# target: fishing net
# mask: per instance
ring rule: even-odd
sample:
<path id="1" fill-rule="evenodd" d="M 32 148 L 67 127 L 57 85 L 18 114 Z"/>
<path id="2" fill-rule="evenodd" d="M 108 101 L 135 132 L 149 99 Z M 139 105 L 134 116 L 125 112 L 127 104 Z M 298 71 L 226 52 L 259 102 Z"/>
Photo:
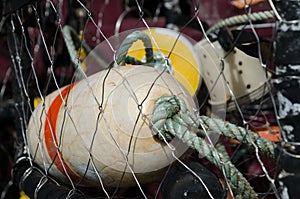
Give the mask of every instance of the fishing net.
<path id="1" fill-rule="evenodd" d="M 6 168 L 12 169 L 12 176 L 3 176 L 7 185 L 3 184 L 1 198 L 16 197 L 45 198 L 281 198 L 283 188 L 278 180 L 280 170 L 278 159 L 282 143 L 287 143 L 281 134 L 273 85 L 274 73 L 273 48 L 275 25 L 278 14 L 271 1 L 239 3 L 235 1 L 163 1 L 103 0 L 99 1 L 61 0 L 2 2 L 1 41 L 4 45 L 1 55 L 3 59 L 1 86 L 1 107 L 3 118 L 10 118 L 10 123 L 3 120 L 3 129 L 1 133 L 1 152 L 6 159 Z"/>

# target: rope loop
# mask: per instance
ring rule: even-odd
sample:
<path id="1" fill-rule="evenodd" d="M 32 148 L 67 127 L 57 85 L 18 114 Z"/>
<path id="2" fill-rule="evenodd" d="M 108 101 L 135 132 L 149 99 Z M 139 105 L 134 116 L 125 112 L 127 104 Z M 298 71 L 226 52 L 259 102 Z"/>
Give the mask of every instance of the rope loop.
<path id="1" fill-rule="evenodd" d="M 117 52 L 116 53 L 116 63 L 119 65 L 123 65 L 126 63 L 126 59 L 129 49 L 133 44 L 139 40 L 140 40 L 143 42 L 145 49 L 146 59 L 146 63 L 153 63 L 153 52 L 152 43 L 150 38 L 145 32 L 141 31 L 134 31 L 125 38 L 121 44 Z M 130 61 L 134 61 L 135 60 L 131 58 Z"/>

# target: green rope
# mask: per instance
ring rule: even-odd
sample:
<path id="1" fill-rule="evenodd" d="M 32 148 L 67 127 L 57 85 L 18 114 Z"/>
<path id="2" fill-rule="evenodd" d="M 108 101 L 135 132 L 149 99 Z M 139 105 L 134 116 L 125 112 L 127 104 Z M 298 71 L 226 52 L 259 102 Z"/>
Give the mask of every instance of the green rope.
<path id="1" fill-rule="evenodd" d="M 230 138 L 235 139 L 246 144 L 250 147 L 253 147 L 252 143 L 254 143 L 258 148 L 260 152 L 261 153 L 266 157 L 272 160 L 275 160 L 277 156 L 276 151 L 276 145 L 272 142 L 259 136 L 258 134 L 251 131 L 235 125 L 231 123 L 216 119 L 213 119 L 206 116 L 200 116 L 200 119 L 205 128 L 208 129 L 218 132 L 225 136 Z"/>
<path id="2" fill-rule="evenodd" d="M 134 65 L 144 65 L 149 66 L 162 71 L 166 70 L 169 74 L 174 74 L 174 71 L 171 63 L 169 59 L 161 52 L 153 52 L 152 43 L 151 39 L 150 38 L 145 32 L 141 31 L 135 31 L 130 34 L 124 39 L 116 53 L 116 61 L 117 65 L 131 64 Z M 139 40 L 140 40 L 142 41 L 144 45 L 146 54 L 145 57 L 145 61 L 144 58 L 141 61 L 133 57 L 127 55 L 129 49 L 133 44 L 135 42 Z"/>
<path id="3" fill-rule="evenodd" d="M 151 39 L 149 37 L 145 32 L 141 31 L 134 31 L 125 38 L 121 44 L 117 52 L 116 53 L 116 63 L 119 65 L 123 65 L 125 64 L 126 56 L 130 47 L 134 44 L 133 43 L 139 40 L 141 40 L 143 43 L 145 47 L 146 57 L 146 62 L 148 63 L 152 63 L 153 61 L 153 51 Z"/>
<path id="4" fill-rule="evenodd" d="M 75 70 L 77 73 L 78 79 L 82 79 L 85 77 L 84 72 L 81 67 L 82 62 L 80 61 L 78 53 L 75 46 L 75 42 L 79 44 L 83 47 L 87 54 L 91 55 L 96 62 L 97 63 L 103 68 L 107 68 L 109 64 L 107 63 L 98 55 L 83 41 L 72 27 L 68 25 L 65 25 L 62 30 L 64 40 L 68 50 L 69 54 L 71 60 L 74 65 Z"/>
<path id="5" fill-rule="evenodd" d="M 126 64 L 141 65 L 143 64 L 143 62 L 135 58 L 130 56 L 126 56 L 125 61 Z"/>
<path id="6" fill-rule="evenodd" d="M 223 20 L 219 22 L 206 31 L 206 34 L 209 34 L 215 31 L 216 30 L 226 26 L 232 26 L 238 24 L 247 23 L 249 20 L 254 21 L 260 21 L 274 18 L 274 13 L 271 9 L 271 11 L 265 11 L 248 14 L 245 14 L 231 17 Z"/>
<path id="7" fill-rule="evenodd" d="M 64 26 L 62 30 L 63 34 L 64 37 L 63 37 L 68 50 L 69 54 L 71 60 L 74 65 L 75 70 L 77 73 L 79 79 L 83 79 L 84 77 L 84 73 L 81 67 L 81 62 L 77 53 L 76 48 L 72 37 L 72 33 L 73 34 L 77 32 L 70 26 L 66 26 L 68 25 Z"/>
<path id="8" fill-rule="evenodd" d="M 227 161 L 231 160 L 231 158 L 227 152 L 227 151 L 223 143 L 219 141 L 214 145 L 214 146 L 218 152 L 222 154 L 223 155 L 223 159 L 224 157 L 226 162 Z"/>
<path id="9" fill-rule="evenodd" d="M 197 117 L 188 110 L 184 101 L 178 97 L 173 95 L 171 96 L 164 96 L 158 99 L 154 106 L 153 115 L 150 122 L 153 133 L 156 136 L 160 139 L 166 138 L 164 139 L 170 140 L 175 136 L 176 136 L 191 147 L 199 152 L 199 154 L 203 155 L 212 163 L 225 173 L 225 177 L 229 180 L 230 187 L 237 198 L 259 198 L 249 183 L 242 174 L 236 168 L 231 162 L 227 154 L 222 154 L 213 146 L 205 141 L 205 131 L 212 130 L 229 137 L 233 138 L 250 145 L 249 135 L 262 153 L 273 159 L 275 158 L 275 153 L 276 145 L 272 142 L 258 136 L 255 133 L 221 120 L 211 118 L 204 116 Z M 203 131 L 202 127 L 206 128 Z"/>

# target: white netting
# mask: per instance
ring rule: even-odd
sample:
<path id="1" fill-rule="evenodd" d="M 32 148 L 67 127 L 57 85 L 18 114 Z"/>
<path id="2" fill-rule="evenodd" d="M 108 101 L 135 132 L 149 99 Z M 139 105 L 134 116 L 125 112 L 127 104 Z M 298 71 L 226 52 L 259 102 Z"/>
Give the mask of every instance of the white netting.
<path id="1" fill-rule="evenodd" d="M 11 97 L 15 112 L 17 155 L 13 182 L 19 183 L 21 190 L 35 198 L 57 197 L 66 198 L 86 197 L 95 198 L 221 198 L 241 197 L 280 198 L 281 191 L 278 185 L 277 143 L 281 142 L 275 101 L 272 91 L 272 52 L 274 12 L 272 2 L 264 2 L 262 8 L 250 4 L 239 10 L 239 16 L 217 24 L 222 18 L 213 11 L 221 12 L 217 1 L 117 1 L 48 0 L 32 2 L 4 17 L 7 42 L 11 64 L 2 80 L 1 101 L 6 103 L 2 107 L 9 107 Z M 187 107 L 186 112 L 181 113 L 184 107 L 175 106 L 178 110 L 175 117 L 169 104 L 162 107 L 154 104 L 164 96 L 177 96 L 167 101 L 182 103 L 181 98 Z M 218 121 L 226 120 L 247 130 L 225 129 L 231 125 L 208 122 L 199 115 L 205 115 Z M 8 185 L 2 193 L 2 199 L 10 193 Z M 257 14 L 251 8 L 265 11 Z M 155 115 L 154 109 L 158 107 L 162 108 Z M 197 141 L 192 140 L 197 136 L 202 139 Z M 167 122 L 162 125 L 158 124 L 161 120 Z M 181 136 L 173 135 L 181 131 Z M 238 169 L 243 175 L 236 174 Z M 187 131 L 193 135 L 187 137 Z"/>

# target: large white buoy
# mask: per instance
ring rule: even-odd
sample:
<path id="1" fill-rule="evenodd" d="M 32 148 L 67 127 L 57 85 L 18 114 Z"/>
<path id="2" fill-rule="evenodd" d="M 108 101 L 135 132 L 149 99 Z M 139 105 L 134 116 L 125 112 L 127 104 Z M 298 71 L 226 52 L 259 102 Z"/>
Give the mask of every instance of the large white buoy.
<path id="1" fill-rule="evenodd" d="M 109 187 L 119 186 L 119 182 L 122 178 L 121 186 L 133 186 L 137 183 L 133 177 L 133 172 L 140 183 L 147 183 L 159 178 L 166 167 L 174 160 L 170 146 L 162 143 L 153 138 L 149 124 L 154 104 L 161 96 L 174 94 L 183 98 L 192 112 L 195 106 L 192 96 L 186 91 L 174 77 L 167 73 L 161 74 L 161 71 L 145 66 L 123 66 L 99 72 L 78 82 L 60 89 L 47 96 L 44 101 L 35 110 L 30 119 L 27 136 L 29 149 L 34 162 L 41 166 L 57 179 L 61 180 L 66 183 L 78 183 L 82 186 L 88 187 L 99 186 L 100 182 Z M 181 156 L 187 148 L 178 140 L 174 140 L 169 143 L 176 148 L 176 155 Z"/>

